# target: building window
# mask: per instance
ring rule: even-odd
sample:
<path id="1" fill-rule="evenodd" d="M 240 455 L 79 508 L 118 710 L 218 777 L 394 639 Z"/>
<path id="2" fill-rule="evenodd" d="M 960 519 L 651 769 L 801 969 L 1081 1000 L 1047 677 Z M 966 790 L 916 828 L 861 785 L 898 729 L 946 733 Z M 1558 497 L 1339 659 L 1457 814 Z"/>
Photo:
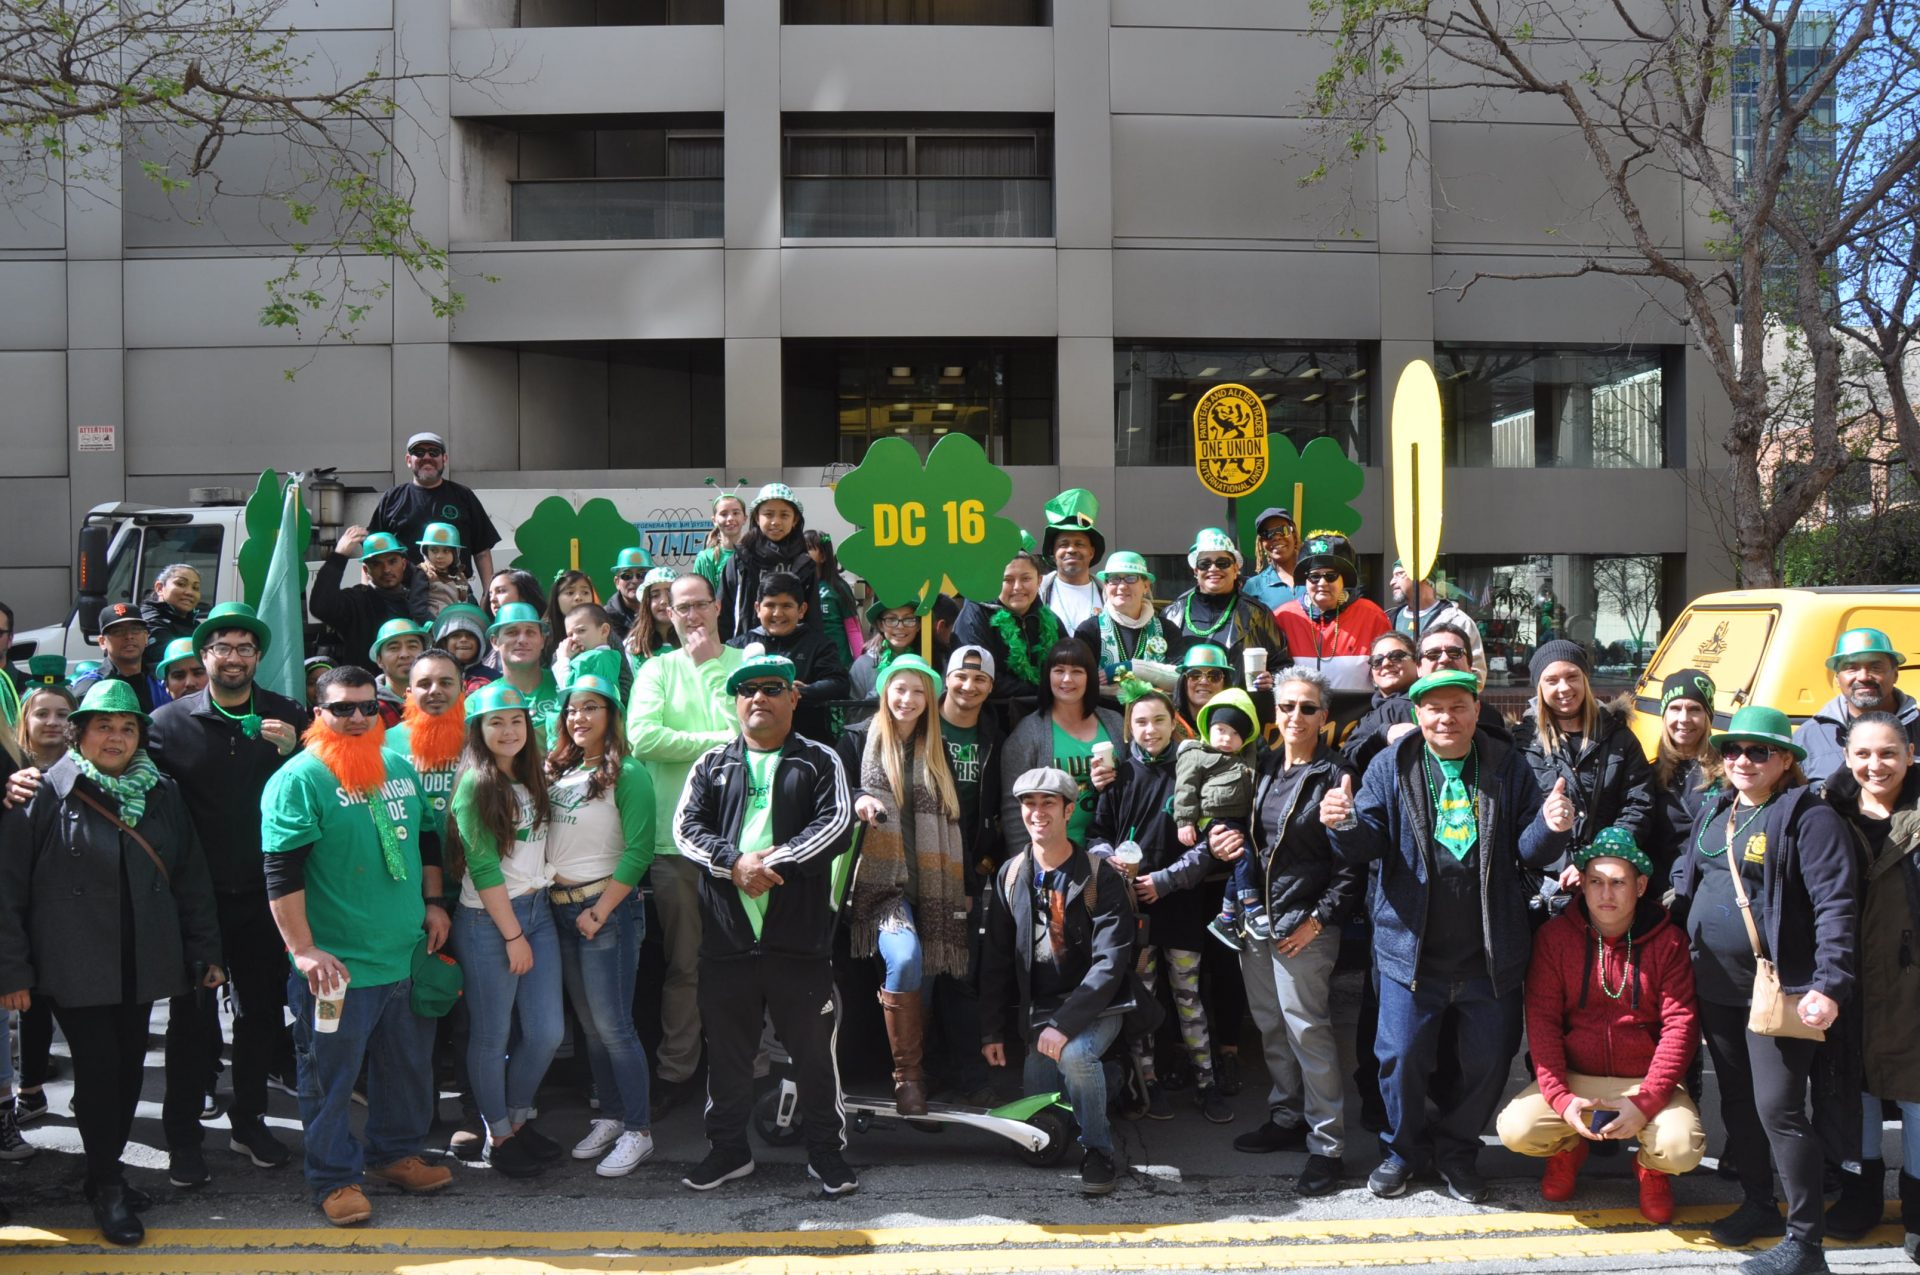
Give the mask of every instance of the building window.
<path id="1" fill-rule="evenodd" d="M 1051 128 L 1039 125 L 1003 125 L 978 122 L 914 129 L 816 129 L 790 126 L 784 142 L 785 235 L 790 238 L 979 237 L 1046 238 L 1052 235 Z"/>
<path id="2" fill-rule="evenodd" d="M 723 141 L 715 120 L 710 127 L 519 128 L 493 131 L 506 134 L 500 145 L 511 153 L 510 201 L 512 241 L 711 239 L 723 236 Z"/>
<path id="3" fill-rule="evenodd" d="M 783 345 L 784 417 L 784 463 L 790 467 L 860 462 L 871 442 L 882 437 L 906 437 L 924 456 L 940 438 L 954 432 L 972 436 L 999 465 L 1044 465 L 1055 463 L 1056 350 L 1053 341 L 991 341 L 969 340 L 915 342 L 788 340 Z"/>
<path id="4" fill-rule="evenodd" d="M 1216 384 L 1240 383 L 1254 390 L 1267 405 L 1269 432 L 1284 435 L 1299 448 L 1321 436 L 1338 439 L 1348 456 L 1365 465 L 1372 458 L 1373 416 L 1367 351 L 1358 344 L 1286 345 L 1182 345 L 1122 342 L 1115 349 L 1116 459 L 1121 466 L 1189 466 L 1193 464 L 1192 413 L 1196 402 Z"/>
<path id="5" fill-rule="evenodd" d="M 523 28 L 554 27 L 672 25 L 717 25 L 723 22 L 724 0 L 521 0 L 515 5 L 516 25 Z"/>
<path id="6" fill-rule="evenodd" d="M 1664 351 L 1615 348 L 1440 345 L 1436 347 L 1436 373 L 1440 380 L 1449 464 L 1471 467 L 1516 468 L 1656 468 L 1664 465 L 1666 425 Z"/>
<path id="7" fill-rule="evenodd" d="M 1659 643 L 1665 625 L 1661 610 L 1665 578 L 1664 561 L 1661 556 L 1551 555 L 1442 555 L 1434 576 L 1438 590 L 1473 615 L 1481 629 L 1490 666 L 1490 684 L 1530 689 L 1527 662 L 1535 648 L 1550 638 L 1570 637 L 1594 652 L 1594 683 L 1619 690 L 1636 680 Z"/>
<path id="8" fill-rule="evenodd" d="M 1051 20 L 1051 0 L 785 0 L 782 19 L 788 24 L 866 25 L 871 24 L 920 25 L 1002 25 L 1025 26 L 1048 25 Z"/>

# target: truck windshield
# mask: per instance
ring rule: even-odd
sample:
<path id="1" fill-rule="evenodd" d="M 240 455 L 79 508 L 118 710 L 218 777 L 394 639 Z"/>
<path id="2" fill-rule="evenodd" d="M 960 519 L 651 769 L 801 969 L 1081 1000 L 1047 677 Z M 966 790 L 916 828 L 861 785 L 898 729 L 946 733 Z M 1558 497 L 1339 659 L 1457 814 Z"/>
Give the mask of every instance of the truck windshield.
<path id="1" fill-rule="evenodd" d="M 145 528 L 139 576 L 140 601 L 148 595 L 161 569 L 172 564 L 183 563 L 194 568 L 200 574 L 202 590 L 196 614 L 204 616 L 215 602 L 220 578 L 223 527 L 217 524 L 192 524 L 152 526 Z M 111 580 L 118 584 L 118 563 Z"/>
<path id="2" fill-rule="evenodd" d="M 1717 685 L 1716 711 L 1729 712 L 1747 702 L 1778 618 L 1778 609 L 1770 607 L 1691 607 L 1667 637 L 1640 684 L 1639 695 L 1656 695 L 1665 676 L 1686 668 L 1697 668 L 1707 673 Z"/>

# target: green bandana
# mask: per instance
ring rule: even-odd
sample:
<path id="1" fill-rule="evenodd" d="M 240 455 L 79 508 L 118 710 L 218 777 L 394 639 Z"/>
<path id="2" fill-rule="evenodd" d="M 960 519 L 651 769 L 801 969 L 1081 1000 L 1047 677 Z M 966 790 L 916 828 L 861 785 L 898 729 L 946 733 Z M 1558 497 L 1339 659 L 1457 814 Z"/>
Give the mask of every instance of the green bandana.
<path id="1" fill-rule="evenodd" d="M 147 795 L 159 780 L 160 773 L 144 749 L 138 751 L 128 768 L 119 776 L 108 776 L 77 751 L 70 749 L 67 756 L 74 761 L 81 774 L 113 797 L 119 805 L 121 817 L 129 827 L 137 826 L 143 814 Z"/>
<path id="2" fill-rule="evenodd" d="M 1435 816 L 1434 838 L 1459 861 L 1463 861 L 1478 841 L 1478 818 L 1477 805 L 1462 774 L 1469 764 L 1474 764 L 1477 772 L 1477 744 L 1468 758 L 1451 761 L 1438 757 L 1429 746 L 1423 750 L 1423 765 Z M 1443 778 L 1437 782 L 1434 773 L 1436 766 Z"/>

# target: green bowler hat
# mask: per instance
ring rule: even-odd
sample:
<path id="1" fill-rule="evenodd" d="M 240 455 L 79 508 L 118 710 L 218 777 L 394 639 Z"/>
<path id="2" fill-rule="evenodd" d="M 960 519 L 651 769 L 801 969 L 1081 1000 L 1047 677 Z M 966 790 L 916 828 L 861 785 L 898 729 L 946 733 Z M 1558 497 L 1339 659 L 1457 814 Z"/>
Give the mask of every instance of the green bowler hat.
<path id="1" fill-rule="evenodd" d="M 170 641 L 164 649 L 162 659 L 155 665 L 156 673 L 164 679 L 167 671 L 172 665 L 187 660 L 200 658 L 191 638 L 177 638 Z"/>
<path id="2" fill-rule="evenodd" d="M 917 654 L 908 653 L 896 657 L 881 674 L 875 689 L 877 694 L 883 692 L 887 684 L 897 675 L 904 672 L 917 673 L 929 679 L 932 686 L 932 694 L 936 699 L 944 693 L 944 678 Z"/>
<path id="3" fill-rule="evenodd" d="M 134 689 L 126 682 L 110 679 L 96 681 L 88 690 L 80 704 L 69 716 L 75 719 L 94 713 L 129 714 L 136 716 L 143 722 L 150 722 L 150 717 L 141 707 Z"/>
<path id="4" fill-rule="evenodd" d="M 271 646 L 272 631 L 258 616 L 253 607 L 243 602 L 234 601 L 217 604 L 196 628 L 191 639 L 196 651 L 205 649 L 211 642 L 214 632 L 229 629 L 242 629 L 254 635 L 263 656 Z"/>
<path id="5" fill-rule="evenodd" d="M 1178 671 L 1183 674 L 1196 669 L 1218 669 L 1231 674 L 1232 666 L 1225 648 L 1209 643 L 1199 643 L 1189 648 L 1178 667 Z"/>
<path id="6" fill-rule="evenodd" d="M 426 526 L 418 543 L 420 547 L 440 547 L 460 550 L 464 548 L 457 529 L 452 524 L 441 522 L 433 522 Z"/>
<path id="7" fill-rule="evenodd" d="M 1893 648 L 1888 634 L 1875 628 L 1861 627 L 1843 632 L 1838 639 L 1834 653 L 1825 662 L 1828 670 L 1835 670 L 1842 664 L 1866 656 L 1883 656 L 1891 660 L 1897 669 L 1904 661 L 1904 656 Z"/>
<path id="8" fill-rule="evenodd" d="M 465 720 L 470 722 L 489 713 L 515 710 L 528 711 L 528 705 L 522 693 L 504 679 L 498 679 L 469 694 L 466 699 L 464 716 Z"/>
<path id="9" fill-rule="evenodd" d="M 644 547 L 634 546 L 620 550 L 611 570 L 616 573 L 632 570 L 647 571 L 654 568 L 654 562 L 650 553 Z"/>
<path id="10" fill-rule="evenodd" d="M 1416 681 L 1408 691 L 1409 699 L 1416 704 L 1427 694 L 1439 689 L 1454 688 L 1464 689 L 1477 700 L 1480 695 L 1479 679 L 1473 671 L 1450 669 L 1429 674 Z"/>
<path id="11" fill-rule="evenodd" d="M 594 694 L 606 700 L 617 715 L 622 709 L 622 701 L 616 684 L 597 674 L 586 673 L 575 675 L 560 693 L 560 704 L 562 711 L 575 694 L 584 693 Z"/>
<path id="12" fill-rule="evenodd" d="M 783 655 L 761 654 L 747 659 L 728 676 L 725 685 L 726 692 L 736 695 L 741 684 L 761 678 L 778 678 L 791 685 L 797 675 L 794 663 Z"/>
<path id="13" fill-rule="evenodd" d="M 503 628 L 517 624 L 537 624 L 544 635 L 549 632 L 549 626 L 536 609 L 530 604 L 523 602 L 512 602 L 501 607 L 487 631 L 488 637 L 492 638 Z"/>
<path id="14" fill-rule="evenodd" d="M 1655 867 L 1648 855 L 1638 847 L 1630 832 L 1616 825 L 1601 830 L 1590 844 L 1576 852 L 1573 858 L 1574 866 L 1583 870 L 1595 858 L 1618 858 L 1629 862 L 1641 876 L 1652 876 Z"/>
<path id="15" fill-rule="evenodd" d="M 364 540 L 361 547 L 360 561 L 366 562 L 380 556 L 405 552 L 404 547 L 393 534 L 384 532 L 369 534 Z"/>
<path id="16" fill-rule="evenodd" d="M 1093 573 L 1096 579 L 1105 584 L 1110 575 L 1136 575 L 1144 577 L 1150 585 L 1156 582 L 1156 578 L 1141 555 L 1131 551 L 1117 550 L 1106 557 L 1104 569 Z"/>
<path id="17" fill-rule="evenodd" d="M 378 664 L 381 648 L 387 643 L 403 637 L 412 636 L 420 638 L 424 647 L 430 644 L 431 631 L 407 617 L 388 619 L 379 627 L 369 652 L 369 659 Z"/>
<path id="18" fill-rule="evenodd" d="M 1787 751 L 1798 760 L 1805 760 L 1806 749 L 1793 740 L 1789 717 L 1779 710 L 1753 704 L 1739 709 L 1732 717 L 1726 730 L 1710 736 L 1710 743 L 1717 749 L 1727 742 L 1754 742 L 1767 744 Z"/>

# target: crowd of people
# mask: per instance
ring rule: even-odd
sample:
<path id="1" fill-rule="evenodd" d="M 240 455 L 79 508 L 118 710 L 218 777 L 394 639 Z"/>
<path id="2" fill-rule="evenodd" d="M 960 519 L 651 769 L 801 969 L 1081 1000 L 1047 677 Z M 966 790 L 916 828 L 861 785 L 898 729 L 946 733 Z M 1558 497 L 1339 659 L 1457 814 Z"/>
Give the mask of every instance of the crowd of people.
<path id="1" fill-rule="evenodd" d="M 452 1180 L 430 1143 L 443 1058 L 464 1113 L 448 1149 L 518 1179 L 574 1159 L 617 1178 L 654 1155 L 653 1122 L 700 1093 L 709 1153 L 682 1181 L 706 1192 L 755 1171 L 748 1132 L 769 1030 L 790 1062 L 809 1173 L 828 1196 L 855 1191 L 837 1049 L 849 968 L 876 981 L 897 1113 L 997 1102 L 995 1070 L 1018 1062 L 1027 1093 L 1059 1091 L 1075 1116 L 1083 1191 L 1109 1193 L 1124 1171 L 1110 1115 L 1169 1120 L 1182 1090 L 1207 1121 L 1232 1122 L 1244 1021 L 1253 1021 L 1269 1086 L 1265 1121 L 1232 1141 L 1241 1153 L 1301 1152 L 1300 1196 L 1341 1189 L 1356 1132 L 1376 1134 L 1383 1154 L 1365 1186 L 1393 1198 L 1424 1177 L 1459 1201 L 1483 1201 L 1482 1133 L 1544 1162 L 1540 1195 L 1569 1201 L 1590 1153 L 1634 1143 L 1640 1212 L 1658 1224 L 1674 1216 L 1673 1180 L 1704 1157 L 1700 1044 L 1711 1057 L 1740 1206 L 1711 1227 L 1721 1244 L 1785 1237 L 1742 1269 L 1771 1274 L 1826 1270 L 1822 1241 L 1876 1226 L 1884 1195 L 1883 1104 L 1903 1115 L 1900 1204 L 1910 1255 L 1920 1243 L 1920 1018 L 1920 784 L 1910 734 L 1920 707 L 1894 685 L 1903 657 L 1878 630 L 1847 632 L 1829 662 L 1838 695 L 1796 731 L 1776 707 L 1743 705 L 1717 730 L 1711 677 L 1690 669 L 1664 679 L 1655 757 L 1595 688 L 1588 647 L 1559 637 L 1532 651 L 1526 710 L 1512 720 L 1488 702 L 1482 637 L 1469 614 L 1395 566 L 1393 613 L 1364 597 L 1352 543 L 1271 508 L 1257 518 L 1258 572 L 1225 530 L 1202 528 L 1187 554 L 1192 584 L 1164 589 L 1140 553 L 1106 547 L 1092 493 L 1074 489 L 1047 503 L 1040 540 L 1005 564 L 999 596 L 862 608 L 795 493 L 780 483 L 715 500 L 710 547 L 684 572 L 622 550 L 605 599 L 579 571 L 541 582 L 488 560 L 495 534 L 478 502 L 450 490 L 444 441 L 416 435 L 409 484 L 381 500 L 380 526 L 346 530 L 320 569 L 310 606 L 337 642 L 308 660 L 308 708 L 254 683 L 275 634 L 241 601 L 201 610 L 198 574 L 168 566 L 147 598 L 101 614 L 99 667 L 70 685 L 58 657 L 8 672 L 0 853 L 0 1008 L 18 1013 L 22 1068 L 0 1126 L 0 1159 L 33 1154 L 19 1127 L 43 1114 L 53 1027 L 69 1046 L 89 1201 L 109 1241 L 139 1243 L 147 1199 L 122 1173 L 155 1000 L 169 1000 L 163 1127 L 174 1185 L 210 1179 L 201 1139 L 223 1050 L 230 1050 L 229 1150 L 270 1171 L 295 1154 L 263 1121 L 271 1085 L 297 1094 L 306 1190 L 335 1225 L 368 1220 L 370 1181 L 425 1194 Z M 571 1013 L 587 1063 L 594 1114 L 571 1147 L 543 1133 L 534 1112 Z M 1352 1111 L 1332 999 L 1342 960 L 1365 967 Z M 657 988 L 638 986 L 648 926 L 659 928 Z M 1507 1092 L 1524 1038 L 1532 1082 Z"/>

